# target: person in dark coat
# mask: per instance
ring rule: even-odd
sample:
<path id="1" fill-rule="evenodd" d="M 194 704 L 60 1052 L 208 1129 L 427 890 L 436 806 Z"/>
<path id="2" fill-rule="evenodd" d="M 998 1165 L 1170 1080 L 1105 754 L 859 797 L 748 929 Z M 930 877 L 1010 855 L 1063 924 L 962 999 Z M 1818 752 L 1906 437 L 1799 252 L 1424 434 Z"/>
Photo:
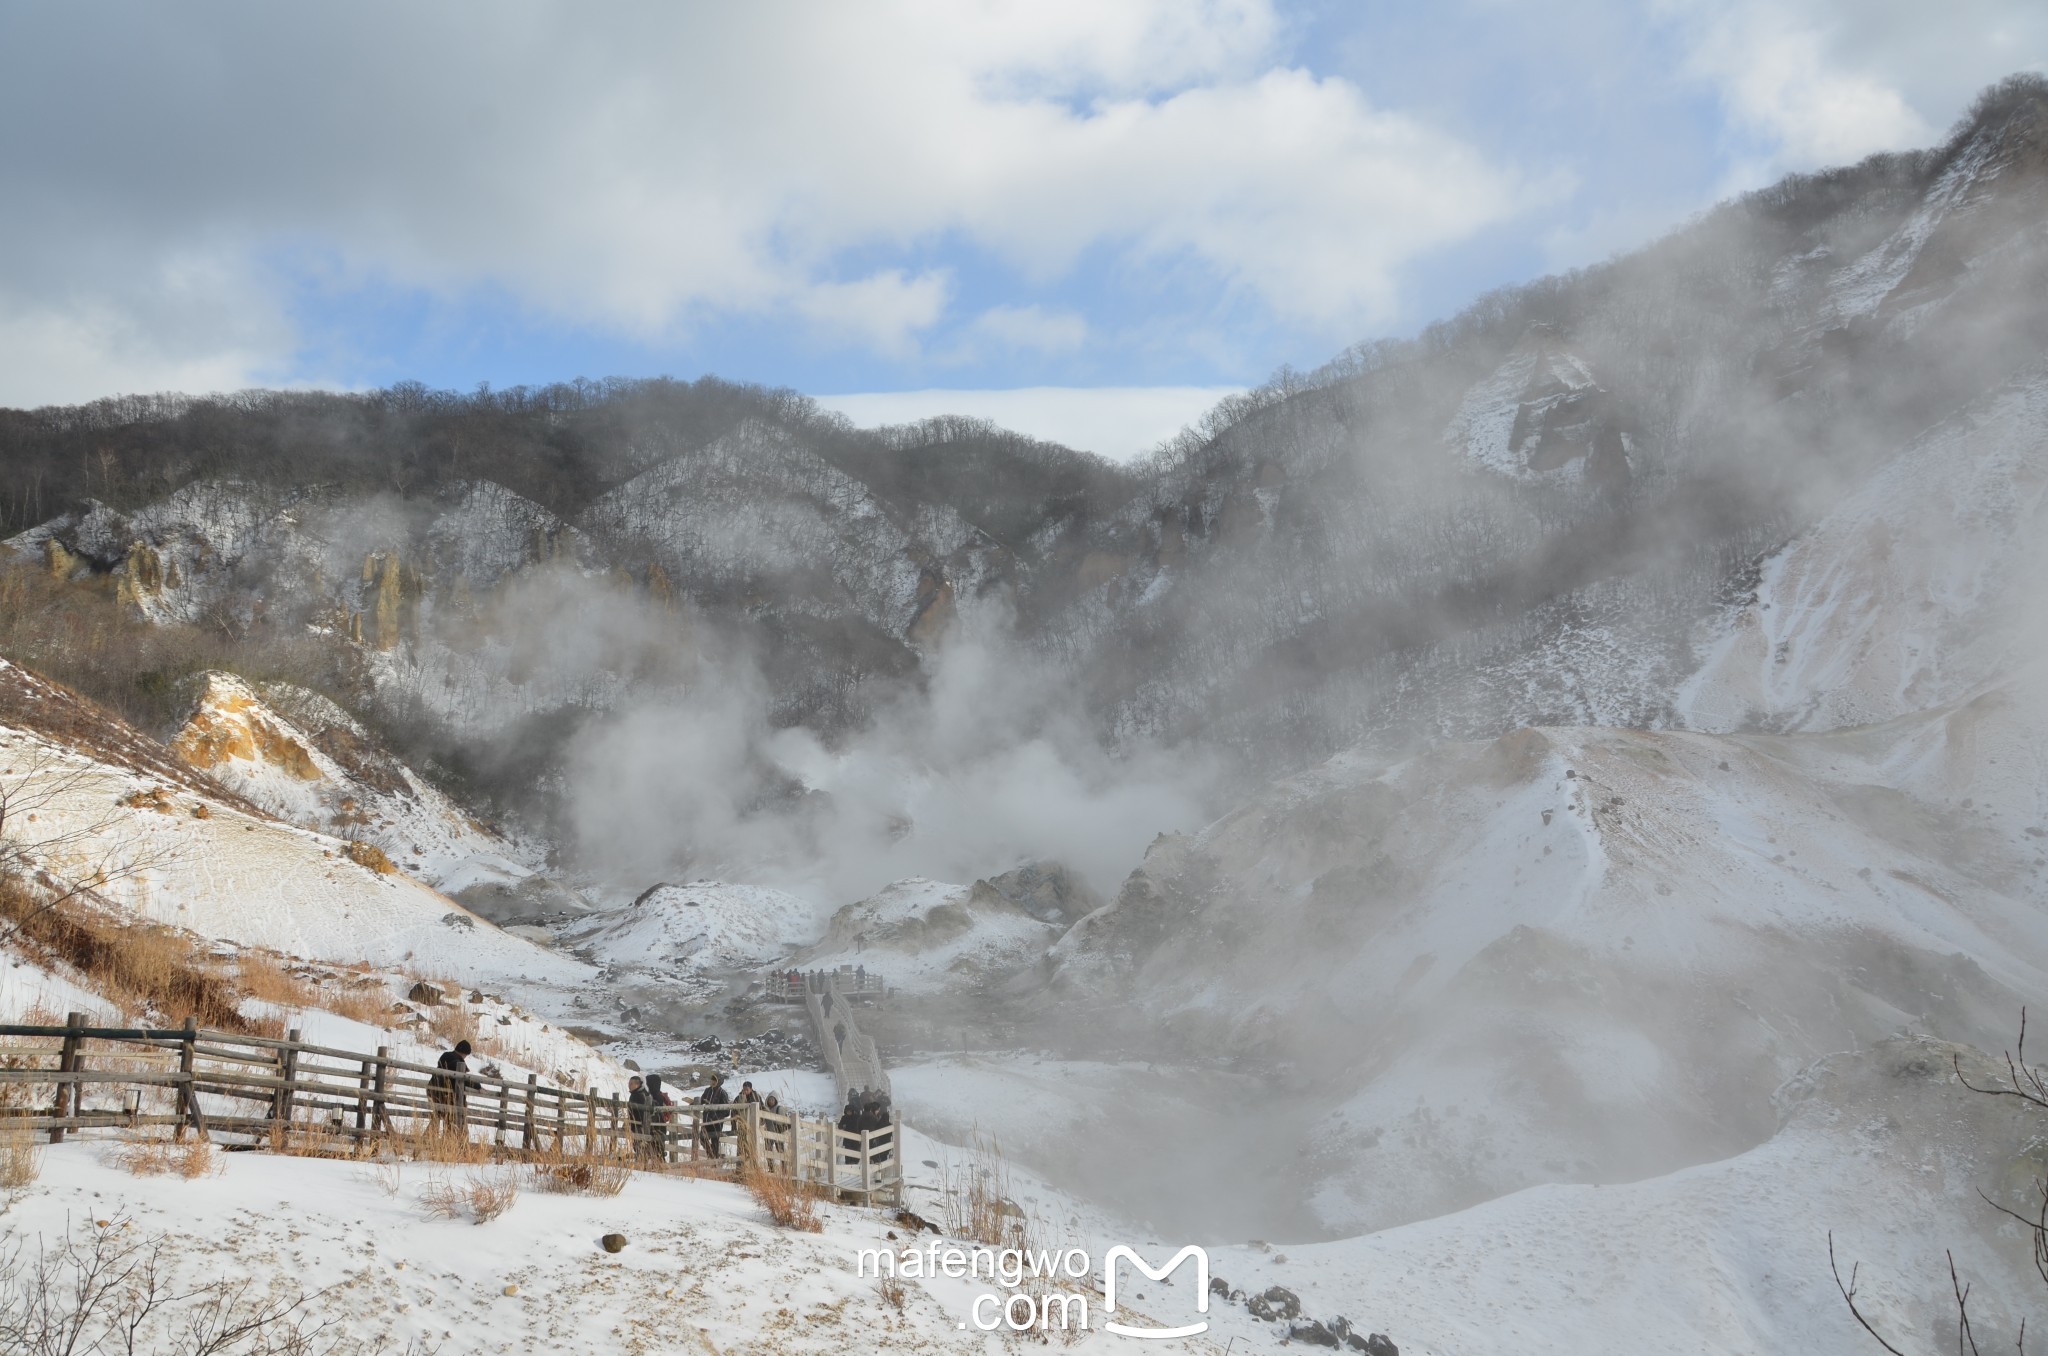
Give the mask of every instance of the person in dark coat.
<path id="1" fill-rule="evenodd" d="M 856 1088 L 850 1092 L 845 1106 L 837 1122 L 837 1129 L 842 1132 L 857 1133 L 864 1127 L 865 1089 Z M 841 1160 L 844 1164 L 856 1164 L 859 1160 L 855 1155 L 842 1153 Z"/>
<path id="2" fill-rule="evenodd" d="M 451 1049 L 442 1053 L 437 1062 L 437 1072 L 429 1078 L 428 1095 L 431 1109 L 430 1126 L 467 1131 L 466 1104 L 469 1089 L 481 1086 L 468 1072 L 467 1058 L 472 1052 L 472 1045 L 466 1040 L 461 1040 Z"/>
<path id="3" fill-rule="evenodd" d="M 652 1157 L 652 1119 L 653 1101 L 650 1093 L 639 1076 L 629 1078 L 628 1115 L 636 1156 L 645 1159 Z"/>
<path id="4" fill-rule="evenodd" d="M 709 1157 L 720 1157 L 722 1137 L 729 1114 L 729 1097 L 722 1083 L 722 1076 L 714 1075 L 712 1083 L 698 1097 L 700 1140 Z"/>
<path id="5" fill-rule="evenodd" d="M 868 1129 L 878 1131 L 890 1129 L 893 1124 L 893 1112 L 888 1093 L 884 1091 L 876 1094 L 871 1106 Z M 876 1149 L 872 1159 L 878 1164 L 889 1161 L 893 1147 L 893 1142 Z"/>
<path id="6" fill-rule="evenodd" d="M 657 1161 L 667 1162 L 674 1103 L 672 1096 L 665 1091 L 661 1074 L 649 1074 L 646 1081 L 651 1106 L 650 1110 L 652 1133 L 653 1156 Z"/>

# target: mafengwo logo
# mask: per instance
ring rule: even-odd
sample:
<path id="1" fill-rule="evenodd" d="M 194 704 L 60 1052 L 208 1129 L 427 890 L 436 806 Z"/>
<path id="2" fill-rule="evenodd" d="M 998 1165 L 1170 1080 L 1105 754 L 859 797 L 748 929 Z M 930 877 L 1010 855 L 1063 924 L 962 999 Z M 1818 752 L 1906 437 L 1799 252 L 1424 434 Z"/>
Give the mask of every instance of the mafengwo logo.
<path id="1" fill-rule="evenodd" d="M 1094 1330 L 1088 1292 L 1072 1288 L 1091 1279 L 1095 1271 L 1084 1249 L 992 1249 L 978 1245 L 970 1249 L 934 1241 L 921 1248 L 858 1250 L 857 1276 L 896 1279 L 983 1279 L 1001 1288 L 975 1295 L 958 1327 L 983 1331 L 1045 1332 Z M 1140 1326 L 1118 1320 L 1119 1296 L 1123 1263 L 1150 1280 L 1163 1282 L 1190 1260 L 1195 1264 L 1194 1312 L 1206 1316 L 1209 1302 L 1209 1258 L 1200 1245 L 1186 1245 L 1158 1268 L 1129 1245 L 1115 1245 L 1102 1256 L 1102 1330 L 1137 1339 L 1173 1339 L 1200 1335 L 1209 1329 L 1206 1317 L 1176 1326 Z"/>

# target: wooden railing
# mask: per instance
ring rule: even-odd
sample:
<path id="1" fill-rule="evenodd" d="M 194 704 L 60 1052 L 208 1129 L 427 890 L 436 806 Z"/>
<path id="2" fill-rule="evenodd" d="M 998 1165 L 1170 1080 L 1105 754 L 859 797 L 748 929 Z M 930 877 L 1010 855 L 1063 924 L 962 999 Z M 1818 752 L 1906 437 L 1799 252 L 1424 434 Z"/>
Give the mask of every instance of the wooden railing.
<path id="1" fill-rule="evenodd" d="M 748 1163 L 869 1200 L 900 1199 L 899 1126 L 843 1132 L 833 1122 L 762 1110 L 758 1103 L 706 1108 L 690 1102 L 648 1114 L 618 1095 L 543 1085 L 533 1073 L 518 1081 L 477 1072 L 458 1074 L 394 1058 L 386 1046 L 371 1054 L 307 1044 L 294 1029 L 282 1040 L 197 1028 L 99 1027 L 73 1012 L 63 1026 L 0 1024 L 0 1125 L 46 1133 L 53 1144 L 84 1130 L 170 1128 L 175 1136 L 247 1136 L 260 1145 L 310 1137 L 358 1148 L 388 1139 L 441 1133 L 484 1142 L 508 1154 L 624 1157 L 653 1170 L 689 1163 L 696 1170 L 735 1171 Z"/>

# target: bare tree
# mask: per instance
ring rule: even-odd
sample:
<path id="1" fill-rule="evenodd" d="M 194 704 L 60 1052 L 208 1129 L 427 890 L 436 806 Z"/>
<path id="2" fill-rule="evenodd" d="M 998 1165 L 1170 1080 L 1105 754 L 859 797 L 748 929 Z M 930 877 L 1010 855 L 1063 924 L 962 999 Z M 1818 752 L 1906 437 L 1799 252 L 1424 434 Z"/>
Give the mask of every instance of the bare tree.
<path id="1" fill-rule="evenodd" d="M 307 1292 L 291 1282 L 277 1292 L 259 1292 L 253 1280 L 220 1278 L 186 1287 L 175 1281 L 168 1237 L 138 1233 L 126 1219 L 69 1228 L 58 1240 L 35 1239 L 33 1249 L 18 1237 L 0 1248 L 0 1350 L 31 1356 L 85 1356 L 89 1353 L 178 1356 L 374 1356 L 383 1349 L 355 1342 L 310 1311 L 328 1291 Z M 405 1349 L 407 1356 L 426 1356 L 425 1350 L 413 1343 Z"/>
<path id="2" fill-rule="evenodd" d="M 2036 1110 L 2048 1111 L 2048 1081 L 2025 1061 L 2027 1013 L 2022 1008 L 2016 1049 L 2003 1053 L 2008 1073 L 2005 1084 L 1975 1084 L 1963 1072 L 1959 1054 L 1951 1057 L 1957 1080 L 1971 1092 L 1994 1097 L 2015 1097 Z M 2022 1224 L 2030 1233 L 2036 1270 L 2048 1284 L 2048 1179 L 2036 1178 L 2033 1186 L 2040 1205 L 2032 1216 L 2010 1209 L 1979 1189 L 1978 1195 L 1995 1210 Z M 1906 1356 L 1869 1319 L 1857 1304 L 1859 1264 L 1853 1264 L 1845 1282 L 1835 1256 L 1832 1232 L 1828 1234 L 1829 1269 L 1850 1313 L 1877 1344 L 1893 1356 Z M 1946 1255 L 1957 1322 L 1956 1350 L 1959 1356 L 1980 1356 L 1968 1308 L 1971 1287 L 1961 1282 L 1951 1250 Z M 2022 1318 L 2015 1343 L 2019 1356 L 2025 1356 L 2026 1321 Z"/>
<path id="3" fill-rule="evenodd" d="M 0 946 L 16 939 L 35 919 L 82 895 L 95 897 L 109 885 L 166 866 L 176 859 L 175 850 L 167 846 L 139 849 L 115 832 L 125 817 L 119 802 L 110 802 L 81 816 L 72 812 L 73 805 L 99 792 L 98 766 L 86 758 L 70 755 L 30 736 L 0 743 L 0 880 L 12 879 L 31 888 L 33 901 L 0 927 Z"/>

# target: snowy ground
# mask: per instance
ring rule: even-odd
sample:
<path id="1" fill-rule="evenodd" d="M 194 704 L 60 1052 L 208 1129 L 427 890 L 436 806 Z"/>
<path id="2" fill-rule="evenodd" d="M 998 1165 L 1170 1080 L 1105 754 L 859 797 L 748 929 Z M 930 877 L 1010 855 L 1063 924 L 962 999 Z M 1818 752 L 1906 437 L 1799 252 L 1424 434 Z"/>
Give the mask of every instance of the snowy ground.
<path id="1" fill-rule="evenodd" d="M 26 1240 L 99 1225 L 170 1236 L 176 1273 L 186 1281 L 251 1275 L 265 1285 L 295 1282 L 323 1293 L 311 1310 L 353 1336 L 401 1349 L 409 1340 L 437 1344 L 442 1352 L 708 1352 L 725 1353 L 984 1352 L 1039 1348 L 1035 1337 L 1016 1345 L 965 1327 L 974 1298 L 994 1287 L 964 1279 L 908 1280 L 901 1312 L 884 1302 L 872 1279 L 856 1275 L 858 1249 L 908 1246 L 910 1234 L 885 1211 L 827 1206 L 822 1234 L 777 1229 L 743 1189 L 721 1182 L 636 1174 L 624 1193 L 612 1199 L 522 1191 L 511 1211 L 488 1223 L 428 1218 L 417 1197 L 431 1175 L 425 1165 L 403 1165 L 392 1195 L 371 1165 L 246 1154 L 220 1155 L 220 1174 L 196 1180 L 132 1176 L 113 1163 L 111 1142 L 75 1140 L 46 1151 L 40 1179 L 9 1202 L 0 1222 L 10 1237 Z M 1074 1350 L 1215 1351 L 1213 1343 L 1136 1341 L 1094 1331 Z M 1069 1202 L 1066 1240 L 1114 1236 L 1108 1222 Z M 909 1146 L 924 1177 L 941 1150 L 915 1139 Z M 598 1241 L 614 1230 L 628 1236 L 625 1251 L 608 1255 Z M 912 1193 L 912 1205 L 938 1218 L 927 1189 Z M 1051 1192 L 1035 1184 L 1029 1198 L 1050 1203 Z M 443 1174 L 459 1183 L 469 1169 Z"/>

